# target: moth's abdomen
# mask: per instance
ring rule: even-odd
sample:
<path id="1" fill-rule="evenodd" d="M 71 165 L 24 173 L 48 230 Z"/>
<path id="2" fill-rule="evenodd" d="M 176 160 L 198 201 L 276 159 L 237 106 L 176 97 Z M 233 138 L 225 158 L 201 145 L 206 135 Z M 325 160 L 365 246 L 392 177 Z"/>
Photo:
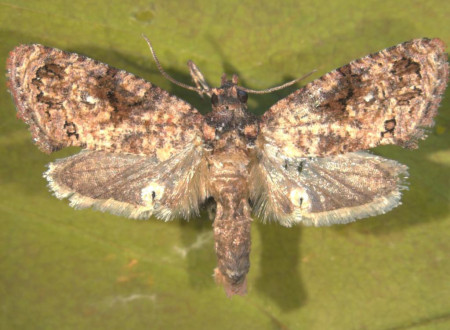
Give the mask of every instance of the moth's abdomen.
<path id="1" fill-rule="evenodd" d="M 246 294 L 246 278 L 250 265 L 249 258 L 251 242 L 250 234 L 251 218 L 251 209 L 248 203 L 249 196 L 248 187 L 248 174 L 247 170 L 248 158 L 244 150 L 235 148 L 234 152 L 219 152 L 209 159 L 209 191 L 217 204 L 214 226 L 215 248 L 218 262 L 218 266 L 215 272 L 216 281 L 223 284 L 228 295 L 241 294 Z"/>
<path id="2" fill-rule="evenodd" d="M 250 253 L 251 243 L 250 231 L 251 227 L 250 207 L 246 198 L 238 201 L 232 197 L 233 202 L 228 204 L 217 203 L 216 217 L 214 221 L 214 228 L 215 248 L 218 261 L 218 266 L 215 272 L 216 281 L 224 285 L 227 295 L 242 294 L 246 294 L 246 275 L 249 271 L 250 265 L 249 257 Z"/>

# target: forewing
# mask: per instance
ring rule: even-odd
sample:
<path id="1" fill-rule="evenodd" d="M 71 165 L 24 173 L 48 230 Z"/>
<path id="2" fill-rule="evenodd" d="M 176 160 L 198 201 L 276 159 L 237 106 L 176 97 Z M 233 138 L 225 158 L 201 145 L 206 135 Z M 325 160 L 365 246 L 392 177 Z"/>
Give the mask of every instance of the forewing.
<path id="1" fill-rule="evenodd" d="M 70 53 L 36 44 L 34 45 L 21 45 L 11 52 L 7 63 L 8 77 L 8 86 L 15 100 L 18 110 L 18 116 L 29 125 L 35 142 L 42 151 L 49 152 L 68 146 L 80 146 L 87 149 L 155 156 L 161 161 L 168 159 L 191 144 L 201 139 L 200 129 L 203 118 L 192 106 L 148 82 L 129 73 L 74 53 Z"/>
<path id="2" fill-rule="evenodd" d="M 400 204 L 401 190 L 406 188 L 404 180 L 407 176 L 407 167 L 394 161 L 363 152 L 354 152 L 345 154 L 320 158 L 305 158 L 301 160 L 290 162 L 283 161 L 268 153 L 261 155 L 260 160 L 253 166 L 251 174 L 251 193 L 255 213 L 265 219 L 274 219 L 286 226 L 300 222 L 304 224 L 317 226 L 351 222 L 361 218 L 385 213 Z"/>
<path id="3" fill-rule="evenodd" d="M 193 213 L 198 213 L 199 204 L 205 200 L 204 181 L 201 177 L 202 169 L 201 154 L 197 148 L 188 148 L 177 155 L 163 162 L 159 162 L 158 158 L 132 154 L 126 154 L 110 153 L 102 151 L 83 151 L 73 156 L 59 160 L 50 164 L 45 176 L 49 182 L 50 187 L 58 198 L 68 198 L 74 208 L 92 207 L 115 214 L 135 218 L 149 218 L 152 214 L 162 219 L 167 220 L 177 216 L 189 217 Z"/>
<path id="4" fill-rule="evenodd" d="M 261 135 L 267 144 L 276 146 L 284 157 L 320 157 L 372 148 L 381 144 L 394 144 L 415 149 L 418 140 L 425 137 L 424 128 L 433 126 L 433 120 L 448 80 L 448 72 L 447 55 L 444 51 L 445 44 L 440 39 L 416 39 L 381 51 L 352 62 L 321 77 L 276 103 L 262 116 Z"/>

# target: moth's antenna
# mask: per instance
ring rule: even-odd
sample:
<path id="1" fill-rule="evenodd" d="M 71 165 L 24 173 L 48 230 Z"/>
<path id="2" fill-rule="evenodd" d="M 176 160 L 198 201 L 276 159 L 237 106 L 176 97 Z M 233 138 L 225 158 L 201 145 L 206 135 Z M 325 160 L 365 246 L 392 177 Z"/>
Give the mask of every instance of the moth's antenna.
<path id="1" fill-rule="evenodd" d="M 144 38 L 147 43 L 149 47 L 156 64 L 158 69 L 162 75 L 164 77 L 168 80 L 177 85 L 186 89 L 194 91 L 198 93 L 202 93 L 202 90 L 189 85 L 183 83 L 176 80 L 166 73 L 162 67 L 154 51 L 151 43 L 149 39 L 143 34 L 142 35 L 143 39 Z"/>
<path id="2" fill-rule="evenodd" d="M 269 93 L 283 89 L 297 83 L 297 82 L 306 78 L 318 70 L 315 69 L 301 77 L 286 83 L 282 85 L 262 90 L 256 90 L 248 89 L 243 87 L 239 87 L 239 90 L 245 91 L 245 92 L 253 94 L 264 94 Z"/>

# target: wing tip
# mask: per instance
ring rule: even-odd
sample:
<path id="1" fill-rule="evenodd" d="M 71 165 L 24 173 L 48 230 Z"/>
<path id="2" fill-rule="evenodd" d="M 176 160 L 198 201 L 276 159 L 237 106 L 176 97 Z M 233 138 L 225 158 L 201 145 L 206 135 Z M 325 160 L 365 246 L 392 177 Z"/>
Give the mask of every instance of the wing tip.
<path id="1" fill-rule="evenodd" d="M 9 54 L 6 67 L 6 85 L 7 89 L 12 96 L 15 106 L 16 104 L 17 118 L 26 123 L 31 134 L 34 142 L 42 152 L 49 154 L 54 151 L 61 149 L 63 147 L 52 142 L 37 122 L 33 115 L 33 111 L 30 107 L 25 96 L 21 91 L 21 87 L 24 83 L 24 80 L 20 71 L 25 71 L 29 65 L 31 55 L 30 54 L 37 51 L 41 52 L 45 49 L 51 50 L 50 48 L 37 44 L 23 44 L 14 48 Z M 26 57 L 27 61 L 22 60 Z"/>

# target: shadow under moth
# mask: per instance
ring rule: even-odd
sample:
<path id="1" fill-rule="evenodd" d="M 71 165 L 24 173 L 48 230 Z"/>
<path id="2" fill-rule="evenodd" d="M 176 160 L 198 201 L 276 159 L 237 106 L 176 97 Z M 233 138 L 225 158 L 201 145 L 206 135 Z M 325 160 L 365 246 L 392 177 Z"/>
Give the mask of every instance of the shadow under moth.
<path id="1" fill-rule="evenodd" d="M 149 43 L 157 65 L 163 75 L 175 84 L 211 97 L 212 112 L 203 115 L 185 101 L 134 75 L 83 56 L 36 44 L 19 46 L 10 53 L 7 63 L 8 86 L 16 104 L 18 117 L 28 124 L 34 141 L 42 151 L 49 153 L 67 146 L 80 146 L 81 153 L 50 163 L 44 175 L 56 197 L 69 199 L 72 207 L 79 208 L 90 207 L 135 219 L 154 217 L 165 220 L 196 215 L 205 200 L 214 200 L 216 208 L 213 226 L 217 259 L 216 280 L 224 286 L 228 295 L 246 293 L 246 275 L 249 270 L 251 213 L 262 219 L 271 219 L 285 226 L 300 223 L 317 226 L 345 223 L 387 212 L 399 204 L 407 173 L 407 166 L 363 151 L 380 145 L 393 144 L 408 148 L 417 148 L 418 140 L 425 138 L 426 128 L 431 127 L 448 80 L 448 67 L 444 44 L 440 39 L 423 39 L 412 40 L 356 60 L 313 81 L 277 102 L 259 117 L 247 112 L 248 93 L 266 93 L 294 84 L 297 80 L 271 89 L 256 91 L 239 86 L 236 74 L 229 81 L 224 74 L 219 88 L 210 87 L 195 64 L 187 62 L 196 87 L 175 81 L 162 69 Z"/>

